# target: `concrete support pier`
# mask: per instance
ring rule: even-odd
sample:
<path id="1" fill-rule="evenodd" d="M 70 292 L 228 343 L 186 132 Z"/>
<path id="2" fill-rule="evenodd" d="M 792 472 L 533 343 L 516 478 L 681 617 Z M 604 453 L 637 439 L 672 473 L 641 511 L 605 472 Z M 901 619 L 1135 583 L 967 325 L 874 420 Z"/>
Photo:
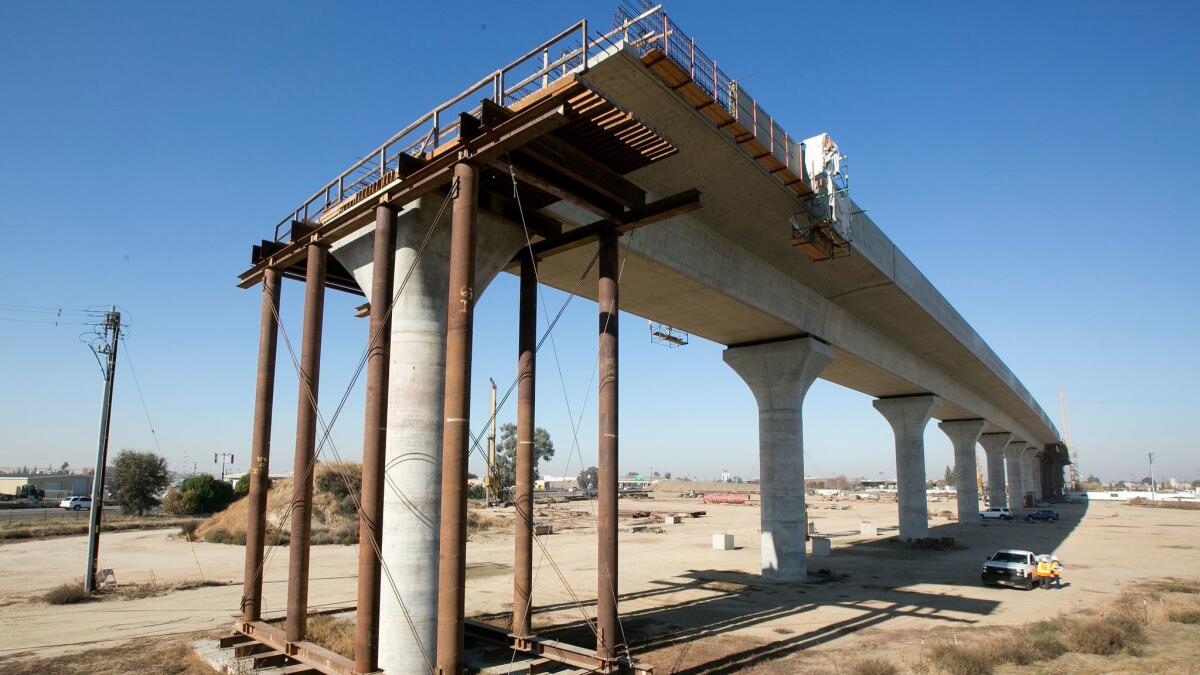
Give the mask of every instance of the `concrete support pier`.
<path id="1" fill-rule="evenodd" d="M 873 405 L 891 425 L 894 433 L 897 470 L 897 495 L 900 523 L 899 538 L 904 541 L 928 537 L 928 512 L 926 492 L 926 478 L 923 437 L 925 427 L 940 399 L 932 394 L 874 400 Z"/>
<path id="2" fill-rule="evenodd" d="M 389 364 L 382 554 L 384 562 L 412 620 L 411 627 L 390 584 L 384 584 L 380 599 L 380 633 L 378 667 L 390 674 L 428 673 L 435 654 L 441 472 L 447 307 L 449 275 L 450 212 L 447 207 L 423 251 L 417 254 L 446 196 L 437 193 L 408 204 L 398 212 L 395 228 L 394 294 L 398 294 L 392 317 Z M 479 295 L 527 241 L 520 227 L 480 212 L 477 230 L 475 293 Z M 369 293 L 373 286 L 373 224 L 334 245 L 329 252 L 353 274 L 360 288 Z"/>
<path id="3" fill-rule="evenodd" d="M 802 581 L 806 576 L 805 553 L 806 512 L 805 505 L 802 406 L 807 391 L 823 369 L 835 358 L 831 347 L 813 338 L 800 339 L 725 349 L 723 359 L 746 383 L 755 397 L 759 412 L 760 477 L 761 503 L 761 570 L 764 577 L 777 580 Z"/>
<path id="4" fill-rule="evenodd" d="M 1036 484 L 1034 468 L 1038 448 L 1033 445 L 1027 444 L 1021 454 L 1021 475 L 1023 494 L 1032 494 L 1035 501 L 1038 499 L 1038 490 Z"/>
<path id="5" fill-rule="evenodd" d="M 955 465 L 955 481 L 957 505 L 957 515 L 959 523 L 973 521 L 979 517 L 979 497 L 976 477 L 977 473 L 976 444 L 986 424 L 985 420 L 977 419 L 942 421 L 938 426 L 950 439 L 954 449 Z"/>
<path id="6" fill-rule="evenodd" d="M 1021 467 L 1021 457 L 1026 444 L 1022 441 L 1012 441 L 1005 446 L 1005 464 L 1008 493 L 1007 505 L 1014 510 L 1022 508 L 1022 502 L 1024 491 Z"/>
<path id="7" fill-rule="evenodd" d="M 1001 507 L 1007 505 L 1007 484 L 1005 479 L 1004 458 L 1004 449 L 1012 438 L 1012 434 L 1007 432 L 982 434 L 979 439 L 979 444 L 984 448 L 986 457 L 989 507 Z"/>

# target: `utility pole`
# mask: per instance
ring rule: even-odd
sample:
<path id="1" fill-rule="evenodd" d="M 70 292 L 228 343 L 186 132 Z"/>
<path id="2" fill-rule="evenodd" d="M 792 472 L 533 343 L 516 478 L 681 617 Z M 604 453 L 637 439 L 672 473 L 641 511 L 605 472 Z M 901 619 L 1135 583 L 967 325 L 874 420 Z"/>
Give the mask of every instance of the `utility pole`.
<path id="1" fill-rule="evenodd" d="M 1156 486 L 1153 469 L 1154 453 L 1148 453 L 1149 464 L 1151 485 L 1152 501 L 1156 501 Z"/>
<path id="2" fill-rule="evenodd" d="M 225 466 L 234 464 L 234 455 L 230 453 L 221 453 L 214 453 L 214 463 L 220 463 L 221 467 L 221 480 L 225 481 Z"/>
<path id="3" fill-rule="evenodd" d="M 86 592 L 91 593 L 95 591 L 99 543 L 99 534 L 102 516 L 105 476 L 111 416 L 111 410 L 120 328 L 120 314 L 114 307 L 106 314 L 103 327 L 104 335 L 99 347 L 91 347 L 99 360 L 101 353 L 106 357 L 106 363 L 102 363 L 105 381 L 96 466 L 93 479 L 92 496 L 88 535 L 87 565 L 84 578 L 84 587 Z"/>
<path id="4" fill-rule="evenodd" d="M 489 378 L 491 391 L 490 396 L 490 429 L 488 439 L 488 465 L 485 475 L 486 498 L 488 506 L 501 501 L 499 493 L 500 487 L 497 482 L 495 473 L 496 461 L 496 418 L 497 386 L 493 379 Z"/>

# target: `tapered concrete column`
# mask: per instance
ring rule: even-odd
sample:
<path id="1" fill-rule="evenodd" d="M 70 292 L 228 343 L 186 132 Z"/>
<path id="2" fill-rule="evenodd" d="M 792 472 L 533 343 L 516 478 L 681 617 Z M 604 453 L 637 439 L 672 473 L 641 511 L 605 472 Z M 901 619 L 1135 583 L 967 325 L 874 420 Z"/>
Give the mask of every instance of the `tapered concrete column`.
<path id="1" fill-rule="evenodd" d="M 899 538 L 904 541 L 928 537 L 928 514 L 923 436 L 925 427 L 940 399 L 932 394 L 874 400 L 873 405 L 890 423 L 894 431 L 897 472 L 897 496 L 900 521 Z"/>
<path id="2" fill-rule="evenodd" d="M 1011 510 L 1022 508 L 1022 497 L 1024 493 L 1021 465 L 1021 457 L 1026 444 L 1022 441 L 1011 441 L 1005 448 L 1005 464 L 1008 492 L 1007 504 Z"/>
<path id="3" fill-rule="evenodd" d="M 1037 489 L 1034 470 L 1034 465 L 1036 461 L 1037 446 L 1027 444 L 1021 455 L 1021 459 L 1022 483 L 1023 494 L 1032 494 L 1036 503 L 1037 497 Z"/>
<path id="4" fill-rule="evenodd" d="M 447 207 L 422 250 L 422 244 L 445 198 L 439 194 L 412 202 L 397 212 L 393 294 L 399 294 L 392 315 L 388 394 L 382 554 L 391 581 L 381 585 L 378 667 L 391 675 L 428 674 L 435 650 L 440 512 L 440 495 L 449 265 L 450 211 Z M 480 212 L 476 231 L 476 291 L 477 297 L 526 243 L 521 227 Z M 335 244 L 330 253 L 349 270 L 365 293 L 373 289 L 373 224 Z"/>
<path id="5" fill-rule="evenodd" d="M 1041 456 L 1035 454 L 1032 464 L 1032 469 L 1034 485 L 1034 493 L 1039 502 L 1045 498 L 1045 492 L 1043 484 L 1043 465 Z"/>
<path id="6" fill-rule="evenodd" d="M 978 518 L 979 510 L 979 499 L 977 481 L 976 444 L 986 423 L 983 419 L 959 420 L 941 422 L 938 426 L 950 439 L 954 449 L 955 465 L 957 512 L 959 523 Z"/>
<path id="7" fill-rule="evenodd" d="M 759 413 L 761 570 L 764 577 L 778 580 L 803 581 L 806 575 L 805 555 L 806 513 L 805 504 L 802 406 L 806 393 L 819 374 L 834 358 L 833 348 L 813 338 L 800 339 L 725 349 L 723 359 L 746 383 L 756 399 Z"/>
<path id="8" fill-rule="evenodd" d="M 979 443 L 985 450 L 987 470 L 989 505 L 993 507 L 1007 506 L 1007 496 L 1004 463 L 1004 449 L 1012 438 L 1012 433 L 986 433 L 980 436 Z"/>

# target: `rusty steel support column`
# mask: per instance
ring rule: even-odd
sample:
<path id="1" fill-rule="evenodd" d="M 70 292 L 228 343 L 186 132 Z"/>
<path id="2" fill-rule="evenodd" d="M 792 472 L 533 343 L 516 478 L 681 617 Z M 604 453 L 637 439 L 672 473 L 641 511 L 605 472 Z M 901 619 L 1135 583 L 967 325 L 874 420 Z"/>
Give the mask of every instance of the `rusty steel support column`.
<path id="1" fill-rule="evenodd" d="M 298 404 L 290 522 L 288 595 L 285 628 L 286 638 L 290 643 L 303 640 L 306 633 L 311 522 L 317 415 L 317 396 L 318 392 L 327 252 L 326 248 L 319 244 L 308 245 Z"/>
<path id="2" fill-rule="evenodd" d="M 599 274 L 598 293 L 599 315 L 599 386 L 598 397 L 599 419 L 598 498 L 598 543 L 597 654 L 602 658 L 615 658 L 624 647 L 618 624 L 618 539 L 617 534 L 618 512 L 618 280 L 618 257 L 617 234 L 609 228 L 599 236 Z"/>
<path id="3" fill-rule="evenodd" d="M 268 267 L 263 274 L 259 345 L 249 479 L 248 504 L 242 611 L 243 620 L 249 622 L 261 620 L 262 570 L 265 540 L 269 461 L 278 330 L 277 318 L 280 303 L 281 277 L 278 271 Z"/>
<path id="4" fill-rule="evenodd" d="M 533 491 L 536 457 L 534 445 L 535 431 L 535 383 L 537 328 L 537 283 L 535 263 L 527 248 L 521 256 L 519 310 L 517 416 L 517 443 L 515 469 L 516 478 L 515 510 L 514 599 L 511 632 L 518 637 L 531 636 L 531 617 L 533 526 Z"/>
<path id="5" fill-rule="evenodd" d="M 378 671 L 379 626 L 381 577 L 381 554 L 386 432 L 391 332 L 390 310 L 393 292 L 394 242 L 396 215 L 394 209 L 385 204 L 376 208 L 368 346 L 363 456 L 361 471 L 361 487 L 355 655 L 355 669 L 362 673 Z"/>
<path id="6" fill-rule="evenodd" d="M 470 436 L 469 432 L 471 361 L 474 297 L 478 167 L 467 162 L 456 164 L 450 242 L 448 315 L 446 341 L 443 442 L 442 451 L 441 506 L 436 660 L 438 672 L 444 675 L 457 675 L 463 671 L 467 497 L 466 478 Z"/>

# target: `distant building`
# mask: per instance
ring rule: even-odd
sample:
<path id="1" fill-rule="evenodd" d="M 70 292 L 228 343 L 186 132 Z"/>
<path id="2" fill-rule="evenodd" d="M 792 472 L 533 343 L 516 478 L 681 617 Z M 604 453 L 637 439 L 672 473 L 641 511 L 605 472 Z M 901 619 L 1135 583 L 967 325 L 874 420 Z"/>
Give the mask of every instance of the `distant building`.
<path id="1" fill-rule="evenodd" d="M 59 499 L 69 496 L 91 495 L 93 475 L 71 474 L 49 475 L 40 475 L 0 477 L 0 494 L 9 495 L 15 495 L 22 485 L 30 484 L 45 492 L 45 499 Z"/>

